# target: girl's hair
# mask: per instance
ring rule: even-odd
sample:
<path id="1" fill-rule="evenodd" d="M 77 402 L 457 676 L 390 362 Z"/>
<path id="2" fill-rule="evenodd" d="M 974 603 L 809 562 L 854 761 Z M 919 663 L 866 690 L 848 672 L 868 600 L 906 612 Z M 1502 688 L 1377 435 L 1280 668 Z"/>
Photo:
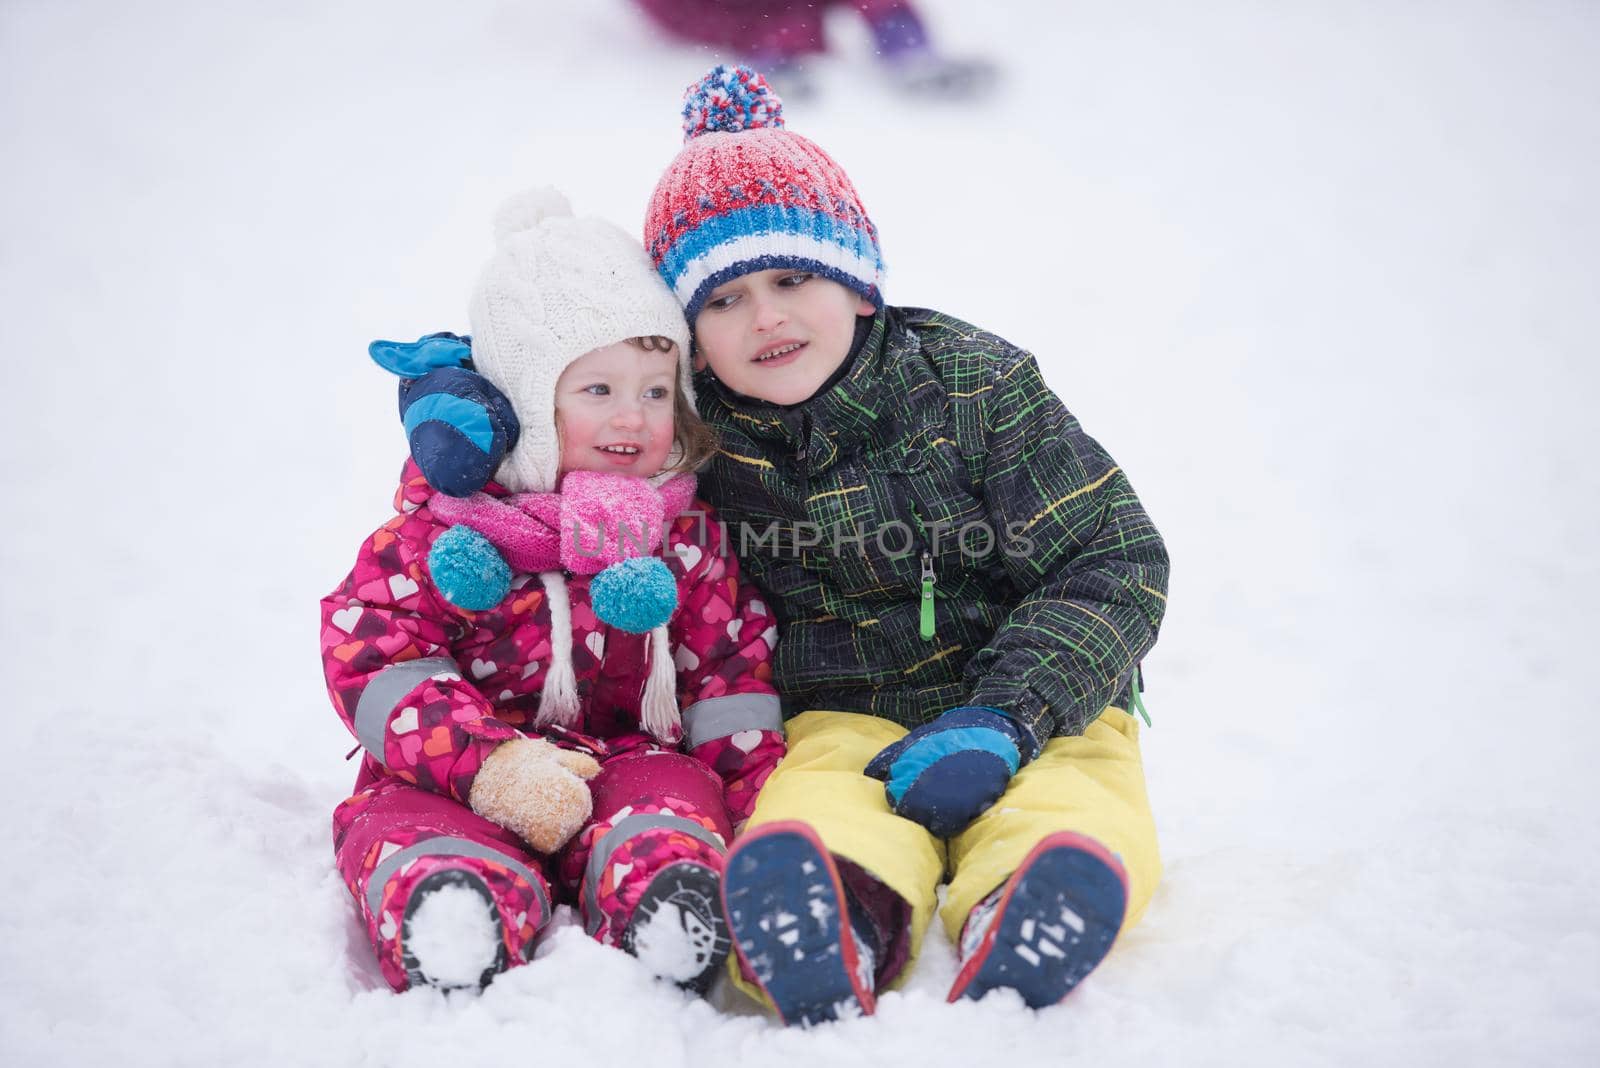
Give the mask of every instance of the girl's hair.
<path id="1" fill-rule="evenodd" d="M 680 460 L 669 469 L 672 473 L 693 472 L 709 461 L 716 451 L 717 441 L 714 433 L 698 414 L 675 377 L 673 396 L 674 426 L 674 446 Z M 676 348 L 674 341 L 662 336 L 645 336 L 628 339 L 629 343 L 642 350 L 673 353 Z"/>

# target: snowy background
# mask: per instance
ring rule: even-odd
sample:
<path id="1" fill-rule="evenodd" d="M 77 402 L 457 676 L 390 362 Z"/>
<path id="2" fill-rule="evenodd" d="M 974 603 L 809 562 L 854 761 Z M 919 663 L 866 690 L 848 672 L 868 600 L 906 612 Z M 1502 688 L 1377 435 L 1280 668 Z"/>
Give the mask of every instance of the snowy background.
<path id="1" fill-rule="evenodd" d="M 364 357 L 367 340 L 465 327 L 465 301 L 501 197 L 544 181 L 631 230 L 677 141 L 677 98 L 713 57 L 658 41 L 624 2 L 90 5 L 9 0 L 0 5 L 0 330 L 7 359 L 0 548 L 7 812 L 0 896 L 0 1059 L 17 1064 L 980 1064 L 1593 1064 L 1600 1055 L 1600 859 L 1593 654 L 1600 488 L 1592 437 L 1600 327 L 1600 8 L 1591 3 L 927 3 L 933 29 L 946 46 L 1003 60 L 1004 87 L 985 103 L 942 107 L 899 98 L 860 65 L 865 36 L 845 19 L 818 100 L 790 104 L 789 121 L 847 166 L 884 236 L 892 302 L 941 307 L 1034 349 L 1066 402 L 1129 470 L 1173 552 L 1172 610 L 1150 661 L 1146 762 L 1169 872 L 1146 921 L 1067 1004 L 1035 1015 L 1004 999 L 945 1007 L 954 959 L 937 932 L 915 980 L 871 1018 L 807 1034 L 678 995 L 567 926 L 479 999 L 381 988 L 331 863 L 327 817 L 355 774 L 315 656 L 316 605 L 387 511 L 401 456 L 391 381 Z"/>

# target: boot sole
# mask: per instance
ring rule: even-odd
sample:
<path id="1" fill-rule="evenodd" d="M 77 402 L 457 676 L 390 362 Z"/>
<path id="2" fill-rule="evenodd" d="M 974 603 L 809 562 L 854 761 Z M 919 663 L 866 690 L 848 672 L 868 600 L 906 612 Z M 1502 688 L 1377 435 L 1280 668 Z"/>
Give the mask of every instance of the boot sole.
<path id="1" fill-rule="evenodd" d="M 400 941 L 403 963 L 410 986 L 428 985 L 443 990 L 473 989 L 482 990 L 497 975 L 508 967 L 509 960 L 503 939 L 498 940 L 495 958 L 474 984 L 450 984 L 437 982 L 428 976 L 418 960 L 407 948 L 410 939 L 412 919 L 422 903 L 433 892 L 447 886 L 462 886 L 474 892 L 481 900 L 485 912 L 493 918 L 496 931 L 500 931 L 503 922 L 488 886 L 476 875 L 460 869 L 442 869 L 423 878 L 413 889 L 404 909 Z"/>
<path id="2" fill-rule="evenodd" d="M 677 981 L 680 987 L 704 995 L 724 964 L 731 949 L 731 941 L 721 899 L 721 881 L 715 872 L 700 863 L 679 862 L 667 866 L 656 874 L 641 895 L 622 940 L 622 948 L 633 954 L 637 930 L 665 904 L 670 902 L 688 906 L 690 911 L 705 924 L 713 936 L 710 954 L 703 970 L 691 979 Z"/>
<path id="3" fill-rule="evenodd" d="M 736 843 L 727 858 L 723 879 L 723 901 L 738 958 L 771 1000 L 784 1023 L 804 1026 L 874 1013 L 875 1003 L 869 978 L 859 975 L 859 959 L 848 921 L 843 886 L 829 853 L 810 827 L 794 820 L 765 824 Z"/>
<path id="4" fill-rule="evenodd" d="M 1107 956 L 1124 921 L 1128 892 L 1124 867 L 1103 845 L 1083 835 L 1065 832 L 1048 836 L 1033 849 L 1007 883 L 994 918 L 977 948 L 960 970 L 946 1000 L 979 999 L 997 987 L 1016 990 L 1030 1007 L 1041 1008 L 1060 1002 Z"/>

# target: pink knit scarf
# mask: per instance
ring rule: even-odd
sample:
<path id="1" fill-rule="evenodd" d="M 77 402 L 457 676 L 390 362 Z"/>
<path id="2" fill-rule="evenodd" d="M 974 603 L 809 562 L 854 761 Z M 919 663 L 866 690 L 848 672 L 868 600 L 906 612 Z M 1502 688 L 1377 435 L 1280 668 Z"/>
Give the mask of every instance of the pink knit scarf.
<path id="1" fill-rule="evenodd" d="M 428 508 L 443 522 L 468 526 L 491 541 L 515 571 L 535 573 L 563 569 L 577 575 L 594 575 L 609 566 L 635 556 L 653 555 L 661 548 L 665 523 L 679 516 L 693 500 L 697 479 L 691 474 L 675 475 L 657 488 L 641 477 L 580 470 L 567 473 L 556 492 L 514 494 L 499 498 L 480 492 L 463 499 L 436 493 L 428 500 Z"/>

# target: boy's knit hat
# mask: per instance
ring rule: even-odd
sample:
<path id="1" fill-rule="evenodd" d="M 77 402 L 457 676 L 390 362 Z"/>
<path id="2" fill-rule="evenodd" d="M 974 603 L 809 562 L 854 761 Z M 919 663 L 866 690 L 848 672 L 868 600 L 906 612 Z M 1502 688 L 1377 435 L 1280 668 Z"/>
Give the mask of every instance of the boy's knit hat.
<path id="1" fill-rule="evenodd" d="M 745 66 L 718 66 L 687 90 L 683 110 L 685 145 L 657 183 L 647 211 L 644 238 L 651 260 L 683 304 L 688 322 L 693 323 L 709 292 L 731 278 L 768 268 L 798 268 L 837 281 L 881 308 L 884 267 L 876 231 L 847 175 L 823 150 L 805 138 L 784 129 L 781 101 L 759 73 Z"/>
<path id="2" fill-rule="evenodd" d="M 590 351 L 636 337 L 663 336 L 677 344 L 679 357 L 678 385 L 693 404 L 687 323 L 677 301 L 657 276 L 639 244 L 617 226 L 596 218 L 575 218 L 566 197 L 553 188 L 539 188 L 514 197 L 502 207 L 495 218 L 496 251 L 484 269 L 472 295 L 469 312 L 472 331 L 472 365 L 511 401 L 521 426 L 520 436 L 499 467 L 497 481 L 513 492 L 547 492 L 555 490 L 559 472 L 559 443 L 554 422 L 554 387 L 568 364 Z"/>

